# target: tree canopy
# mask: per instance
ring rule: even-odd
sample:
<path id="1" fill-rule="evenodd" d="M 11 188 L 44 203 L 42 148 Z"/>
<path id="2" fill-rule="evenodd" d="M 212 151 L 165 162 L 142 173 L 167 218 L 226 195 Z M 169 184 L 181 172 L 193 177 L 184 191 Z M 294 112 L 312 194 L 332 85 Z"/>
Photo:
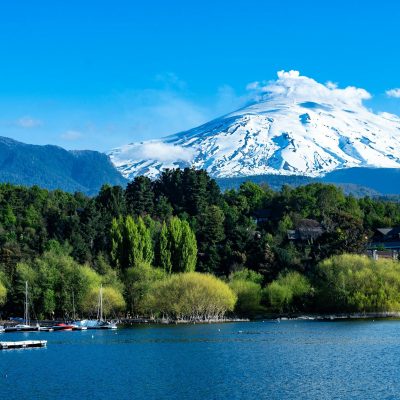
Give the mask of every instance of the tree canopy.
<path id="1" fill-rule="evenodd" d="M 83 312 L 84 287 L 91 279 L 122 294 L 128 311 L 134 313 L 143 312 L 134 290 L 144 294 L 162 276 L 167 279 L 174 274 L 194 272 L 210 274 L 227 281 L 238 297 L 235 312 L 242 313 L 262 308 L 291 311 L 315 305 L 321 275 L 328 279 L 330 274 L 322 273 L 321 264 L 344 254 L 362 254 L 374 228 L 400 225 L 400 203 L 386 199 L 358 198 L 344 195 L 342 190 L 333 185 L 315 183 L 299 187 L 284 186 L 278 191 L 246 181 L 238 188 L 221 192 L 217 184 L 206 172 L 187 168 L 164 171 L 155 181 L 144 177 L 137 177 L 125 187 L 104 185 L 96 196 L 89 197 L 80 193 L 70 194 L 59 190 L 49 191 L 35 187 L 26 187 L 0 184 L 0 300 L 6 313 L 15 314 L 22 308 L 21 296 L 25 279 L 32 284 L 32 296 L 37 314 L 45 316 L 71 314 L 71 293 L 75 292 L 77 309 Z M 312 295 L 298 296 L 294 294 L 292 285 L 296 276 L 289 273 L 299 273 L 315 290 Z M 361 308 L 361 296 L 355 308 L 372 309 L 367 300 Z M 392 300 L 384 304 L 393 308 L 397 301 Z M 341 305 L 351 308 L 353 303 L 348 302 Z M 319 233 L 315 235 L 309 234 L 313 229 Z"/>

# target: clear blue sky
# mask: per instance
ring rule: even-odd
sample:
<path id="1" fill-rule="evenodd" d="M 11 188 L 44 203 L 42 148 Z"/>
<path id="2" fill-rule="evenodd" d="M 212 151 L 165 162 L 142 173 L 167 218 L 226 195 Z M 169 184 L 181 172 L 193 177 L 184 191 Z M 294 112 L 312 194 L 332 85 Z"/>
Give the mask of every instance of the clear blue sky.
<path id="1" fill-rule="evenodd" d="M 53 143 L 69 148 L 88 148 L 106 150 L 129 142 L 161 136 L 199 124 L 239 106 L 247 84 L 252 81 L 274 79 L 279 69 L 294 69 L 321 82 L 332 81 L 342 86 L 353 85 L 367 89 L 375 98 L 368 103 L 372 108 L 400 114 L 400 98 L 386 98 L 385 90 L 400 87 L 400 43 L 399 36 L 400 0 L 297 1 L 139 1 L 40 1 L 3 1 L 0 7 L 0 134 L 31 143 Z"/>

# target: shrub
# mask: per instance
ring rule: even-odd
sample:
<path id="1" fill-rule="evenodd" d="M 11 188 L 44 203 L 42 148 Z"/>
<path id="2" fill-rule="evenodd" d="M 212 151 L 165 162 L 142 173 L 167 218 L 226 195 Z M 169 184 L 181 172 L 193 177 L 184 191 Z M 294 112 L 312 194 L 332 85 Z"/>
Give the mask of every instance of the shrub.
<path id="1" fill-rule="evenodd" d="M 240 279 L 236 279 L 229 283 L 230 287 L 237 296 L 237 302 L 235 307 L 235 311 L 239 314 L 249 316 L 254 314 L 258 311 L 260 311 L 260 305 L 262 292 L 261 285 L 252 281 Z"/>
<path id="2" fill-rule="evenodd" d="M 223 317 L 227 311 L 233 311 L 237 299 L 236 296 L 226 283 L 211 275 L 192 272 L 184 273 L 174 274 L 161 281 L 154 283 L 149 293 L 146 297 L 144 308 L 153 314 L 160 315 L 177 320 L 208 320 L 219 319 Z"/>
<path id="3" fill-rule="evenodd" d="M 276 280 L 272 282 L 266 287 L 265 292 L 268 302 L 272 309 L 272 310 L 280 312 L 287 311 L 294 311 L 300 306 L 303 299 L 312 292 L 312 288 L 307 278 L 295 271 L 291 271 L 283 274 L 280 274 Z"/>
<path id="4" fill-rule="evenodd" d="M 334 256 L 321 262 L 318 267 L 319 278 L 318 303 L 319 307 L 323 309 L 359 312 L 384 311 L 400 311 L 400 263 L 390 260 L 374 260 L 365 256 L 358 255 L 344 254 L 345 255 Z"/>

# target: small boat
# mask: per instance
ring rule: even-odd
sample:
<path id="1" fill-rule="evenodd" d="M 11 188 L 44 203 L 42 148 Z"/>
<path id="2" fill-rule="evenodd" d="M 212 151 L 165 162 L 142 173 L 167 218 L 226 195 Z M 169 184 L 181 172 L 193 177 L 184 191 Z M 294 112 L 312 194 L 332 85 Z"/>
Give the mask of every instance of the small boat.
<path id="1" fill-rule="evenodd" d="M 46 327 L 40 326 L 40 329 L 38 329 L 42 332 L 52 332 L 54 330 L 53 327 Z"/>
<path id="2" fill-rule="evenodd" d="M 84 331 L 88 329 L 86 326 L 81 326 L 73 325 L 73 330 L 76 331 L 74 330 L 79 331 Z"/>
<path id="3" fill-rule="evenodd" d="M 70 324 L 60 323 L 52 327 L 53 331 L 72 331 L 74 327 L 74 326 Z"/>
<path id="4" fill-rule="evenodd" d="M 117 329 L 117 325 L 114 323 L 102 320 L 92 320 L 88 319 L 90 320 L 86 320 L 74 321 L 72 324 L 74 330 L 78 330 L 97 329 Z"/>
<path id="5" fill-rule="evenodd" d="M 73 314 L 73 322 L 71 323 L 72 329 L 72 330 L 77 331 L 83 331 L 87 330 L 87 326 L 82 325 L 81 322 L 76 320 L 75 303 L 74 292 L 72 292 L 72 296 Z"/>
<path id="6" fill-rule="evenodd" d="M 11 332 L 36 332 L 40 330 L 40 326 L 39 325 L 33 326 L 26 324 L 20 324 L 13 326 L 4 328 L 4 332 L 6 333 Z"/>

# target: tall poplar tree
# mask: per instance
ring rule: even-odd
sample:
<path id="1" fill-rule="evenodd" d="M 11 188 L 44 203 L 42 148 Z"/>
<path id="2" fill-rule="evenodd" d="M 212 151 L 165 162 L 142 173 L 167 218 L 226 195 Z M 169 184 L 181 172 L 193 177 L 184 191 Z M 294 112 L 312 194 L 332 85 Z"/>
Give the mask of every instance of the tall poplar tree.
<path id="1" fill-rule="evenodd" d="M 151 234 L 150 229 L 146 226 L 142 217 L 138 217 L 137 222 L 137 226 L 139 238 L 138 247 L 139 245 L 139 256 L 141 259 L 141 261 L 151 264 L 153 260 L 154 256 L 153 246 Z"/>
<path id="2" fill-rule="evenodd" d="M 127 256 L 128 264 L 123 267 L 128 268 L 137 265 L 137 263 L 141 261 L 142 257 L 142 252 L 140 246 L 140 240 L 138 228 L 137 224 L 131 216 L 127 216 L 125 220 L 124 245 L 124 251 Z"/>
<path id="3" fill-rule="evenodd" d="M 160 265 L 167 273 L 176 272 L 189 272 L 195 270 L 197 259 L 197 243 L 195 235 L 187 221 L 181 221 L 178 217 L 174 217 L 169 220 L 167 225 L 164 221 L 160 234 L 159 249 L 159 261 Z"/>
<path id="4" fill-rule="evenodd" d="M 159 245 L 159 257 L 160 267 L 167 273 L 171 273 L 172 271 L 171 253 L 169 235 L 169 231 L 167 225 L 164 220 L 160 234 Z"/>
<path id="5" fill-rule="evenodd" d="M 118 268 L 122 268 L 121 262 L 123 262 L 124 240 L 122 227 L 124 223 L 123 218 L 119 217 L 120 218 L 113 218 L 111 226 L 111 258 L 114 264 Z"/>
<path id="6" fill-rule="evenodd" d="M 187 221 L 181 221 L 181 237 L 179 249 L 180 255 L 180 264 L 179 268 L 180 272 L 191 272 L 195 271 L 197 259 L 197 244 L 196 237 L 189 224 Z"/>

